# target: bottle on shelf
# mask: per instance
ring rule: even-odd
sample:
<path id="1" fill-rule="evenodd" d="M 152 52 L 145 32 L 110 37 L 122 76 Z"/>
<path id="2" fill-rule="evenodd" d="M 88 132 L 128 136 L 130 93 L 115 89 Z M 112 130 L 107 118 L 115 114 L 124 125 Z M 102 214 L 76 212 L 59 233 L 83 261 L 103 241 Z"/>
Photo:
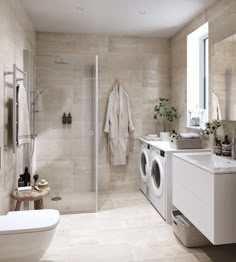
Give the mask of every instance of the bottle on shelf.
<path id="1" fill-rule="evenodd" d="M 70 113 L 69 113 L 67 117 L 67 124 L 72 124 L 72 117 Z"/>
<path id="2" fill-rule="evenodd" d="M 224 141 L 222 143 L 222 155 L 225 156 L 231 156 L 231 150 L 230 141 L 228 135 L 225 135 Z"/>
<path id="3" fill-rule="evenodd" d="M 62 117 L 62 124 L 66 124 L 67 122 L 67 118 L 65 112 Z"/>

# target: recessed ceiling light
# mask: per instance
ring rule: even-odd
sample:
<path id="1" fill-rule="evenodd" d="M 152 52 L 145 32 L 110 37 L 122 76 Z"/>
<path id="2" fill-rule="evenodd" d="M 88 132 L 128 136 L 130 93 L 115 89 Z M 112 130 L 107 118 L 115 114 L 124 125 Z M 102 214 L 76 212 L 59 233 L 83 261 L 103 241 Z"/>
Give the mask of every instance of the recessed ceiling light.
<path id="1" fill-rule="evenodd" d="M 83 11 L 85 9 L 83 7 L 79 6 L 78 5 L 75 9 L 79 11 Z"/>
<path id="2" fill-rule="evenodd" d="M 139 14 L 143 14 L 142 15 L 146 14 L 146 12 L 141 10 L 140 12 L 139 10 Z"/>

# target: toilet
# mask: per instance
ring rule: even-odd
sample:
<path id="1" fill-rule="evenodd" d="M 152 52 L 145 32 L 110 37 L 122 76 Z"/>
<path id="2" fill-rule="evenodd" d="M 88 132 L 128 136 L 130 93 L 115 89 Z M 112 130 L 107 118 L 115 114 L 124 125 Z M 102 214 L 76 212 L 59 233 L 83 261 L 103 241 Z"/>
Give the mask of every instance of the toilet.
<path id="1" fill-rule="evenodd" d="M 0 216 L 0 262 L 38 262 L 43 255 L 46 251 L 50 244 L 54 236 L 60 218 L 60 214 L 57 210 L 47 209 L 42 210 L 38 210 L 22 211 L 10 212 L 4 216 Z"/>

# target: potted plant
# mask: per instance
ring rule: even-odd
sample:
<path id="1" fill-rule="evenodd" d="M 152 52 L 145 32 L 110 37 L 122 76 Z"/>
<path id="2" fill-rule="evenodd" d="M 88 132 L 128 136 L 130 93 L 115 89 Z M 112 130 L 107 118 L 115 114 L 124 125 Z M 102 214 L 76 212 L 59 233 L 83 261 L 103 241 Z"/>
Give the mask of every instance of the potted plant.
<path id="1" fill-rule="evenodd" d="M 219 120 L 213 120 L 206 123 L 205 124 L 206 128 L 202 131 L 207 135 L 213 135 L 213 144 L 214 152 L 219 155 L 221 155 L 222 148 L 221 147 L 221 141 L 219 139 L 217 132 L 218 129 L 221 125 L 221 121 Z"/>
<path id="2" fill-rule="evenodd" d="M 160 136 L 162 140 L 168 140 L 170 135 L 170 132 L 167 132 L 167 123 L 171 123 L 175 119 L 178 117 L 177 109 L 169 104 L 169 99 L 165 98 L 159 98 L 159 100 L 158 104 L 155 105 L 154 110 L 154 119 L 162 118 L 161 119 L 163 120 L 161 120 L 163 127 L 163 132 L 160 132 Z"/>

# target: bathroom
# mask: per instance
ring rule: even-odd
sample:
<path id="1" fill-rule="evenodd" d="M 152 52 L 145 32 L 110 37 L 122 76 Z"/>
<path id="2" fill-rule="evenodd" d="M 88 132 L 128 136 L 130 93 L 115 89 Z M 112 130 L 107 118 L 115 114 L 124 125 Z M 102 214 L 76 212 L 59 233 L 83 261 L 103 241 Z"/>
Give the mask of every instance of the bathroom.
<path id="1" fill-rule="evenodd" d="M 211 57 L 215 44 L 230 36 L 235 34 L 236 4 L 234 0 L 191 0 L 189 4 L 185 1 L 156 1 L 163 8 L 170 8 L 170 13 L 158 13 L 157 18 L 153 10 L 159 9 L 155 1 L 142 1 L 137 6 L 134 0 L 120 7 L 116 2 L 101 1 L 101 6 L 91 1 L 58 1 L 14 0 L 0 0 L 0 7 L 0 130 L 1 163 L 0 168 L 0 214 L 4 215 L 15 209 L 15 202 L 10 195 L 16 187 L 19 174 L 23 173 L 25 165 L 29 167 L 31 175 L 38 174 L 40 179 L 48 180 L 51 192 L 44 200 L 44 208 L 60 210 L 60 220 L 54 240 L 40 261 L 45 262 L 70 261 L 139 261 L 143 262 L 166 261 L 236 261 L 236 246 L 232 245 L 187 249 L 177 241 L 173 234 L 171 225 L 166 223 L 139 190 L 139 166 L 140 144 L 139 138 L 147 134 L 159 134 L 161 127 L 157 121 L 153 119 L 153 107 L 159 97 L 167 97 L 178 110 L 180 116 L 174 124 L 176 132 L 193 132 L 186 127 L 187 117 L 187 36 L 206 22 L 209 22 L 209 53 L 211 70 Z M 124 166 L 114 166 L 110 164 L 107 136 L 104 131 L 108 97 L 117 80 L 129 95 L 132 118 L 135 130 L 132 134 L 128 164 Z M 13 64 L 27 72 L 26 86 L 29 105 L 31 129 L 33 136 L 31 146 L 19 147 L 13 153 L 10 103 L 13 96 L 12 77 L 3 74 L 12 70 Z M 126 14 L 130 9 L 134 12 L 133 17 L 125 22 L 131 26 L 120 28 L 120 20 L 114 21 L 105 11 L 104 5 Z M 235 136 L 236 125 L 234 121 L 222 121 L 224 133 L 231 137 Z M 166 17 L 170 17 L 186 8 L 184 22 L 179 18 L 177 24 L 169 20 L 165 23 Z M 62 117 L 64 113 L 72 115 L 72 124 L 62 124 Z M 102 20 L 100 28 L 94 12 L 102 9 L 97 18 Z M 152 18 L 157 23 L 156 27 L 151 27 Z M 96 94 L 93 87 L 97 84 L 98 88 Z M 76 28 L 77 18 L 80 23 Z M 132 19 L 137 23 L 132 26 Z M 210 89 L 212 80 L 210 76 Z M 113 22 L 117 27 L 112 27 Z"/>

